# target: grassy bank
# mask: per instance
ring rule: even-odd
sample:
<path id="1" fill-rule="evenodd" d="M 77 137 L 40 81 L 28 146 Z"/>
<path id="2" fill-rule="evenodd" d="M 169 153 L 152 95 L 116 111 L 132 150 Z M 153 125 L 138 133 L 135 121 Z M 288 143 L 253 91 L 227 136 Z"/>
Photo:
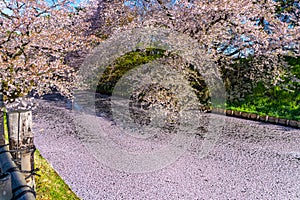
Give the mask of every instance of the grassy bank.
<path id="1" fill-rule="evenodd" d="M 70 189 L 53 169 L 49 163 L 40 155 L 39 151 L 36 151 L 35 156 L 35 167 L 40 169 L 41 170 L 37 173 L 41 175 L 40 177 L 36 176 L 37 200 L 57 200 L 55 199 L 64 200 L 79 200 L 79 199 Z"/>
<path id="2" fill-rule="evenodd" d="M 292 120 L 296 120 L 300 121 L 300 104 L 298 103 L 300 99 L 300 94 L 296 95 L 293 93 L 280 90 L 281 89 L 274 88 L 274 93 L 269 96 L 265 95 L 251 95 L 251 97 L 247 97 L 246 100 L 239 102 L 235 104 L 230 104 L 226 106 L 227 109 L 234 110 L 262 115 L 265 115 Z"/>

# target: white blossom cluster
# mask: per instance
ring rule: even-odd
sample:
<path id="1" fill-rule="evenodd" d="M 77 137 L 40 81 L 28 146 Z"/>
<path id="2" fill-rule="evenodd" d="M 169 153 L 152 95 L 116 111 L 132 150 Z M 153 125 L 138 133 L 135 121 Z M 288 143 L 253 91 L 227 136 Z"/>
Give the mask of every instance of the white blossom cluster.
<path id="1" fill-rule="evenodd" d="M 15 101 L 11 103 L 6 104 L 6 109 L 8 112 L 17 110 L 21 111 L 32 110 L 38 105 L 34 98 L 32 97 L 30 98 L 20 97 L 16 99 L 15 100 Z"/>

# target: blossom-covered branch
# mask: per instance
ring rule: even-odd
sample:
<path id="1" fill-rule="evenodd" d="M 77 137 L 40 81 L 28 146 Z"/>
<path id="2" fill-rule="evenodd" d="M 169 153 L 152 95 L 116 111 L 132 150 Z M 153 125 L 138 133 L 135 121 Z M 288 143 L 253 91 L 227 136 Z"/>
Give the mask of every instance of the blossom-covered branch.
<path id="1" fill-rule="evenodd" d="M 88 48 L 90 44 L 98 39 L 87 33 L 90 28 L 90 23 L 88 20 L 94 13 L 98 3 L 92 2 L 83 4 L 79 9 L 75 7 L 75 1 L 64 0 L 52 1 L 54 2 L 44 1 L 11 0 L 0 2 L 0 82 L 0 91 L 4 94 L 5 100 L 13 102 L 17 98 L 26 95 L 31 91 L 41 94 L 49 92 L 51 88 L 55 88 L 65 95 L 70 95 L 70 89 L 76 83 L 72 82 L 77 72 L 66 63 L 66 55 L 71 52 Z"/>

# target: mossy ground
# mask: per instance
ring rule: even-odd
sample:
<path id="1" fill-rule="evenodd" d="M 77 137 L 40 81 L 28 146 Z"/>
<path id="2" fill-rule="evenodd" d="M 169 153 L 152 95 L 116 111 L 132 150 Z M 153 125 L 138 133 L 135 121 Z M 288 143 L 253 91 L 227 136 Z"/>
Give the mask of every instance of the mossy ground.
<path id="1" fill-rule="evenodd" d="M 40 155 L 39 151 L 35 151 L 35 167 L 40 169 L 41 170 L 37 173 L 41 175 L 42 176 L 36 176 L 35 181 L 36 179 L 36 184 L 37 200 L 79 200 L 79 198 L 73 193 L 69 187 L 54 170 L 48 162 Z"/>

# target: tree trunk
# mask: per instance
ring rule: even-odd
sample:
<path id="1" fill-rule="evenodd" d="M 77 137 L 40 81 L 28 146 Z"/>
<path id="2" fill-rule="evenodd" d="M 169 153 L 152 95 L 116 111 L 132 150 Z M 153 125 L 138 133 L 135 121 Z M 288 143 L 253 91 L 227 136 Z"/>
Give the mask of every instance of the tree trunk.
<path id="1" fill-rule="evenodd" d="M 3 105 L 3 96 L 1 92 L 0 95 L 0 146 L 5 144 L 4 129 L 4 125 L 3 121 L 4 123 L 3 116 L 3 111 L 2 113 Z"/>

